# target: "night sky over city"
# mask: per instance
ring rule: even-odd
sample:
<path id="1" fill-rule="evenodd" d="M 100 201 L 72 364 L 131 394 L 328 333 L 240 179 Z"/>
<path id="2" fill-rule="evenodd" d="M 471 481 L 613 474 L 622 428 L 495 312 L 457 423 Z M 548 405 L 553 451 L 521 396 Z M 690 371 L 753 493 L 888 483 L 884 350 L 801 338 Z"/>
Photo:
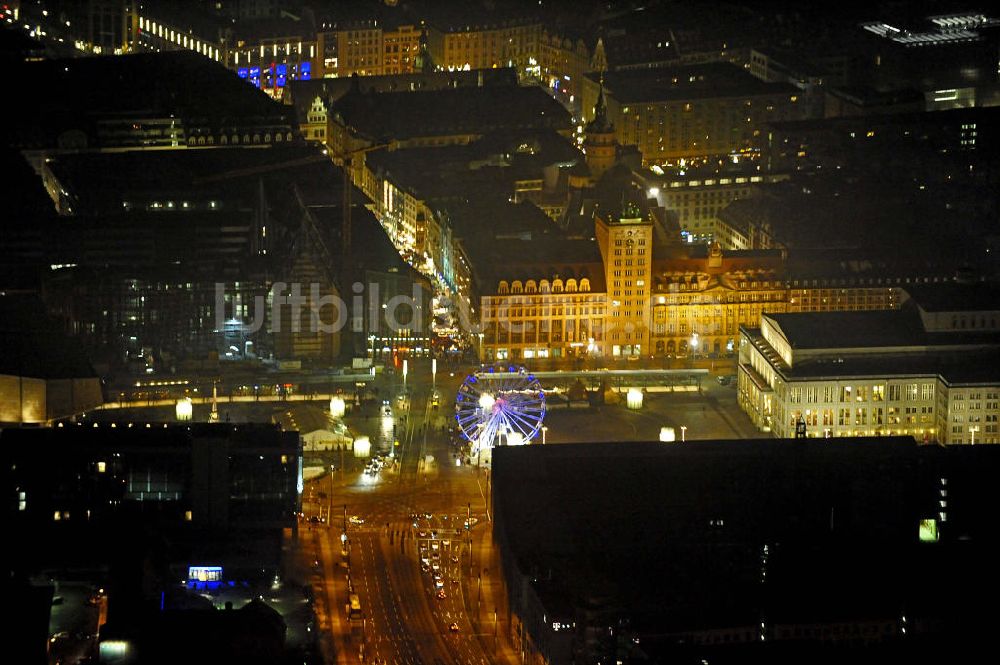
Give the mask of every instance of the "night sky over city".
<path id="1" fill-rule="evenodd" d="M 990 3 L 588 0 L 0 0 L 0 61 L 7 76 L 0 135 L 4 198 L 0 219 L 0 460 L 6 552 L 1 589 L 10 611 L 1 660 L 19 665 L 229 663 L 253 665 L 635 665 L 952 662 L 988 651 L 997 612 L 1000 434 L 1000 11 Z"/>

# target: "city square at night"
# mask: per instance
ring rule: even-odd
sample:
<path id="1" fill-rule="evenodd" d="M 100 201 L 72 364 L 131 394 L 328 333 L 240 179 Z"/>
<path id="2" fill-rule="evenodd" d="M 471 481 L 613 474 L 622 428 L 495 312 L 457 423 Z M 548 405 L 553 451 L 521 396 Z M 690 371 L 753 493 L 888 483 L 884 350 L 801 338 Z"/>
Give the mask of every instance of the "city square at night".
<path id="1" fill-rule="evenodd" d="M 28 0 L 0 2 L 0 51 L 9 77 L 0 150 L 6 197 L 0 220 L 0 454 L 4 467 L 5 595 L 11 608 L 3 661 L 28 665 L 212 663 L 359 665 L 638 665 L 643 664 L 953 662 L 985 652 L 996 616 L 1000 435 L 1000 10 L 946 0 L 826 4 L 765 0 L 684 3 L 675 0 Z"/>

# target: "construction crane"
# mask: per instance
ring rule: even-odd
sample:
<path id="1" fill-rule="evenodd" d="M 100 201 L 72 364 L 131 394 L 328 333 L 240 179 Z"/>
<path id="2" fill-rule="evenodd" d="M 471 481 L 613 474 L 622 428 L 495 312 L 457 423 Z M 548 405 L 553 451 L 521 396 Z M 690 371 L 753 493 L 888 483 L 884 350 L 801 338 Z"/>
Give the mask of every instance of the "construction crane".
<path id="1" fill-rule="evenodd" d="M 353 157 L 384 148 L 394 149 L 396 141 L 387 142 L 348 151 L 335 156 L 342 160 L 343 180 L 343 198 L 342 231 L 341 238 L 342 250 L 346 266 L 346 259 L 350 252 L 352 237 L 352 193 L 353 185 L 350 174 L 350 168 Z"/>

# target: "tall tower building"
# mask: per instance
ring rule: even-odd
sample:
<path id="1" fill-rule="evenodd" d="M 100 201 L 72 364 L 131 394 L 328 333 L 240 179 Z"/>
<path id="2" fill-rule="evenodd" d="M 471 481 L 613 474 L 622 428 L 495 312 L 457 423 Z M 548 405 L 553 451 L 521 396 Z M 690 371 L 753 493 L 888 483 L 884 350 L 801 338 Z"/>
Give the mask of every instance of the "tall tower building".
<path id="1" fill-rule="evenodd" d="M 594 111 L 594 119 L 586 126 L 584 148 L 587 164 L 594 182 L 598 181 L 604 173 L 614 166 L 617 158 L 617 144 L 615 134 L 615 128 L 608 118 L 606 105 L 602 84 Z"/>
<path id="2" fill-rule="evenodd" d="M 651 353 L 650 344 L 650 302 L 652 267 L 653 220 L 643 214 L 638 205 L 631 201 L 625 203 L 619 216 L 598 214 L 595 218 L 595 235 L 603 258 L 608 297 L 606 327 L 607 332 L 605 353 L 617 357 L 638 356 Z"/>

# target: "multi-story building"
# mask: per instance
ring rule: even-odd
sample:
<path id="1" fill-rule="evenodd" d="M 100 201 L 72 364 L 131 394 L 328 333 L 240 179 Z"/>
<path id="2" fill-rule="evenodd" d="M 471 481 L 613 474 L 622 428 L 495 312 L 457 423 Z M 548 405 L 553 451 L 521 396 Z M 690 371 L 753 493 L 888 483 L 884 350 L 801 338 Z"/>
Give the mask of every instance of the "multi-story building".
<path id="1" fill-rule="evenodd" d="M 565 108 L 543 91 L 535 87 L 499 85 L 429 91 L 395 92 L 362 94 L 359 84 L 330 107 L 330 125 L 327 135 L 327 144 L 336 156 L 344 155 L 360 147 L 366 147 L 379 143 L 392 143 L 394 148 L 426 147 L 467 144 L 489 132 L 504 130 L 552 129 L 568 137 L 572 132 L 570 117 Z"/>
<path id="2" fill-rule="evenodd" d="M 415 71 L 408 73 L 368 76 L 356 79 L 349 77 L 301 79 L 290 82 L 282 101 L 295 107 L 300 132 L 303 138 L 321 143 L 325 143 L 328 117 L 328 108 L 347 93 L 354 86 L 364 92 L 389 92 L 422 91 L 475 87 L 487 85 L 517 85 L 517 75 L 511 67 L 495 70 L 455 71 Z"/>
<path id="3" fill-rule="evenodd" d="M 695 662 L 710 662 L 722 652 L 738 660 L 752 660 L 761 653 L 795 652 L 795 659 L 820 660 L 832 650 L 862 659 L 874 649 L 896 661 L 927 654 L 928 644 L 941 644 L 943 651 L 984 634 L 965 598 L 978 584 L 995 588 L 993 508 L 1000 449 L 990 446 L 924 446 L 907 437 L 869 437 L 856 440 L 786 442 L 779 440 L 700 441 L 686 445 L 612 441 L 551 446 L 503 446 L 493 449 L 493 540 L 499 560 L 494 564 L 501 601 L 497 632 L 508 637 L 529 662 L 562 664 L 641 660 L 668 662 L 685 652 Z M 934 583 L 913 586 L 909 580 L 922 574 L 934 576 Z"/>
<path id="4" fill-rule="evenodd" d="M 140 3 L 135 0 L 73 0 L 45 10 L 38 21 L 45 21 L 51 13 L 58 22 L 59 30 L 72 36 L 75 47 L 79 50 L 93 55 L 119 55 L 136 51 L 136 41 L 141 35 L 139 23 Z M 33 17 L 24 13 L 25 8 L 18 8 L 19 2 L 12 3 L 15 13 L 20 13 L 24 21 L 31 21 Z M 30 7 L 31 12 L 38 13 L 42 8 Z"/>
<path id="5" fill-rule="evenodd" d="M 425 274 L 435 276 L 445 287 L 454 288 L 455 282 L 452 232 L 445 213 L 435 207 L 429 199 L 434 194 L 421 187 L 421 176 L 426 174 L 419 168 L 423 159 L 436 159 L 435 152 L 445 149 L 428 149 L 411 151 L 377 152 L 369 154 L 365 162 L 361 188 L 371 201 L 371 209 L 402 256 Z"/>
<path id="6" fill-rule="evenodd" d="M 1000 112 L 995 108 L 972 108 L 933 112 L 899 113 L 877 113 L 844 117 L 776 123 L 770 128 L 765 161 L 770 169 L 778 171 L 814 171 L 818 169 L 841 169 L 870 172 L 904 170 L 910 173 L 919 171 L 923 177 L 932 179 L 948 172 L 952 156 L 958 154 L 961 160 L 972 160 L 973 164 L 994 159 L 1000 139 L 997 129 L 1000 124 Z"/>
<path id="7" fill-rule="evenodd" d="M 421 42 L 422 30 L 419 26 L 409 25 L 400 25 L 383 33 L 383 64 L 381 74 L 386 75 L 405 74 L 414 72 L 419 70 L 420 59 L 416 56 L 421 53 Z"/>
<path id="8" fill-rule="evenodd" d="M 718 241 L 724 249 L 750 249 L 748 243 L 730 226 L 720 223 L 719 214 L 733 201 L 750 197 L 758 184 L 777 182 L 787 179 L 787 175 L 779 173 L 764 173 L 757 170 L 753 162 L 747 161 L 745 169 L 742 164 L 726 168 L 711 167 L 699 168 L 675 168 L 644 172 L 648 194 L 667 210 L 676 216 L 682 240 L 687 243 L 710 243 Z"/>
<path id="9" fill-rule="evenodd" d="M 317 35 L 317 42 L 323 55 L 323 75 L 348 76 L 355 74 L 365 76 L 382 74 L 384 50 L 383 31 L 376 20 L 369 20 L 330 26 L 333 29 L 326 29 Z"/>
<path id="10" fill-rule="evenodd" d="M 619 217 L 601 212 L 595 219 L 596 226 L 595 233 L 605 270 L 605 282 L 608 294 L 606 327 L 608 335 L 606 346 L 612 356 L 637 356 L 650 353 L 650 294 L 653 288 L 652 275 L 653 224 L 648 212 L 644 214 L 635 203 L 627 203 Z"/>
<path id="11" fill-rule="evenodd" d="M 491 262 L 491 251 L 496 253 L 496 243 L 487 241 L 478 247 L 469 242 L 466 247 L 473 256 L 473 273 L 479 278 L 483 295 L 481 301 L 482 357 L 490 361 L 548 358 L 584 357 L 609 353 L 608 314 L 608 299 L 604 281 L 605 272 L 597 246 L 591 241 L 544 237 L 528 239 L 511 238 L 504 240 L 505 244 L 515 247 L 519 256 L 538 256 L 543 250 L 550 259 L 545 263 L 518 263 L 507 256 L 504 264 Z M 484 277 L 486 273 L 505 277 L 487 285 Z"/>
<path id="12" fill-rule="evenodd" d="M 513 66 L 521 73 L 530 67 L 536 67 L 542 33 L 541 23 L 536 19 L 530 18 L 471 23 L 464 19 L 446 17 L 437 19 L 432 18 L 428 27 L 428 50 L 434 63 L 446 69 L 485 69 L 508 66 Z"/>
<path id="13" fill-rule="evenodd" d="M 587 301 L 558 303 L 587 310 L 543 308 L 541 301 L 555 293 L 543 259 L 524 265 L 538 249 L 513 248 L 509 257 L 487 255 L 467 242 L 474 261 L 495 264 L 488 270 L 474 269 L 482 299 L 485 357 L 506 359 L 581 356 L 646 356 L 686 358 L 692 355 L 725 356 L 735 351 L 742 326 L 753 326 L 764 313 L 897 310 L 902 300 L 901 289 L 912 282 L 938 280 L 905 265 L 881 265 L 868 259 L 851 261 L 835 253 L 828 255 L 809 253 L 787 255 L 779 250 L 725 251 L 717 244 L 668 249 L 655 240 L 657 225 L 652 225 L 654 242 L 641 246 L 635 241 L 632 267 L 624 265 L 630 257 L 613 255 L 620 247 L 607 245 L 597 220 L 598 250 L 593 241 L 564 239 L 563 253 L 574 250 L 576 289 L 580 293 L 579 266 L 587 265 Z M 551 328 L 561 316 L 575 315 L 577 311 L 587 314 L 589 330 L 601 330 L 604 335 L 572 340 L 577 346 L 570 346 L 565 338 L 504 336 L 492 334 L 507 321 L 516 328 L 532 320 L 527 329 Z M 647 272 L 638 274 L 640 258 L 645 261 Z M 603 291 L 594 275 L 599 271 L 604 278 Z M 564 271 L 562 285 L 566 293 L 568 288 Z M 596 250 L 601 255 L 599 260 L 590 253 Z M 627 225 L 614 230 L 628 231 Z M 540 246 L 551 246 L 548 239 Z M 631 332 L 630 340 L 621 336 Z"/>
<path id="14" fill-rule="evenodd" d="M 122 592 L 115 602 L 125 604 L 129 595 L 149 594 L 158 608 L 160 592 L 175 586 L 178 579 L 188 579 L 189 566 L 216 566 L 216 574 L 231 580 L 271 580 L 281 564 L 282 529 L 294 529 L 300 504 L 302 444 L 298 432 L 283 432 L 275 425 L 189 423 L 179 426 L 118 420 L 113 416 L 101 423 L 61 423 L 55 427 L 2 429 L 5 492 L 12 498 L 4 507 L 5 521 L 33 538 L 9 560 L 14 568 L 29 571 L 40 565 L 90 568 L 113 562 L 134 544 L 136 529 L 154 528 L 164 536 L 163 569 L 146 571 L 150 588 L 136 582 L 110 593 Z M 59 547 L 65 542 L 88 543 L 87 547 Z"/>
<path id="15" fill-rule="evenodd" d="M 548 87 L 557 93 L 563 102 L 578 109 L 582 103 L 581 90 L 584 74 L 590 70 L 591 53 L 583 39 L 574 40 L 544 29 L 539 42 L 537 62 L 537 77 Z"/>
<path id="16" fill-rule="evenodd" d="M 786 83 L 766 83 L 752 76 L 740 67 L 725 62 L 689 66 L 608 72 L 602 75 L 590 74 L 583 79 L 582 104 L 585 119 L 590 119 L 602 82 L 607 100 L 609 117 L 617 129 L 617 138 L 620 145 L 637 145 L 645 165 L 704 160 L 712 156 L 748 154 L 758 151 L 766 142 L 766 122 L 805 118 L 806 111 L 800 101 L 801 91 Z"/>
<path id="17" fill-rule="evenodd" d="M 856 30 L 867 40 L 858 42 L 857 48 L 869 64 L 867 79 L 877 90 L 914 88 L 924 94 L 926 110 L 943 110 L 976 106 L 994 106 L 1000 98 L 1000 88 L 996 75 L 998 46 L 1000 42 L 1000 20 L 981 11 L 973 11 L 917 18 L 913 13 L 901 13 L 878 20 L 861 23 Z"/>
<path id="18" fill-rule="evenodd" d="M 910 300 L 901 310 L 877 312 L 835 312 L 761 315 L 759 327 L 740 326 L 738 389 L 740 404 L 759 428 L 781 438 L 803 435 L 817 437 L 912 435 L 920 440 L 944 443 L 1000 443 L 1000 373 L 996 370 L 1000 356 L 1000 309 L 995 287 L 986 285 L 924 284 L 909 288 Z"/>
<path id="19" fill-rule="evenodd" d="M 43 157 L 61 152 L 162 150 L 177 148 L 205 148 L 223 146 L 263 146 L 290 143 L 296 138 L 292 111 L 246 85 L 219 64 L 188 52 L 141 54 L 32 62 L 19 68 L 12 82 L 38 91 L 12 111 L 12 121 L 2 129 L 9 144 L 25 152 L 39 170 Z"/>

